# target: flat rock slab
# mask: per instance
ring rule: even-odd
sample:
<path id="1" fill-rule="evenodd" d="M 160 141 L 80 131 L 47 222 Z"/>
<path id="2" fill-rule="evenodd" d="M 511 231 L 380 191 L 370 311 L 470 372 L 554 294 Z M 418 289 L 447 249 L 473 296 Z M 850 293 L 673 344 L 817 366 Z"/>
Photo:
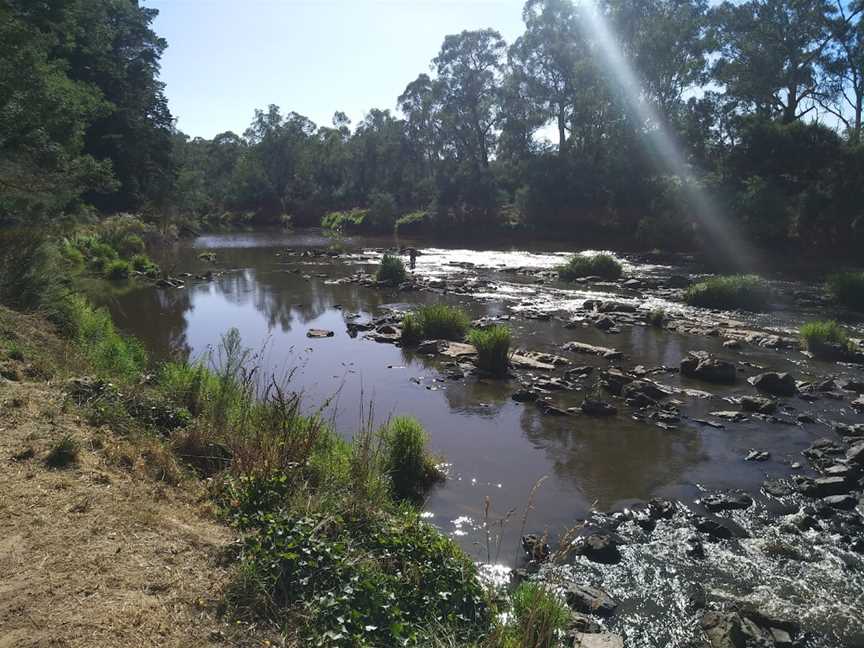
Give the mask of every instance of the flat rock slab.
<path id="1" fill-rule="evenodd" d="M 526 369 L 544 371 L 551 371 L 555 369 L 555 365 L 543 362 L 527 355 L 513 354 L 510 359 L 511 366 L 518 369 Z"/>
<path id="2" fill-rule="evenodd" d="M 442 346 L 440 353 L 442 355 L 453 358 L 463 358 L 473 356 L 475 356 L 477 352 L 474 346 L 469 344 L 450 341 L 446 341 L 446 346 Z"/>
<path id="3" fill-rule="evenodd" d="M 624 648 L 624 644 L 623 640 L 620 636 L 609 633 L 585 633 L 577 632 L 572 634 L 574 648 Z"/>
<path id="4" fill-rule="evenodd" d="M 584 343 L 574 341 L 565 344 L 563 348 L 568 351 L 583 354 L 593 355 L 609 359 L 618 359 L 622 357 L 621 352 L 611 348 L 596 346 Z"/>
<path id="5" fill-rule="evenodd" d="M 306 334 L 308 338 L 328 338 L 334 336 L 334 332 L 330 330 L 316 329 L 309 329 Z"/>

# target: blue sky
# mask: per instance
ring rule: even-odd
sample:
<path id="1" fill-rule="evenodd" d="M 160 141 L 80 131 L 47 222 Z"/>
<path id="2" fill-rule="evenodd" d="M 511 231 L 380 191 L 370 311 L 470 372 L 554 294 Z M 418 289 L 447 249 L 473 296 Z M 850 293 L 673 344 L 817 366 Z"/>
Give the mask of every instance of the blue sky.
<path id="1" fill-rule="evenodd" d="M 286 112 L 293 110 L 320 124 L 329 124 L 334 110 L 344 110 L 355 123 L 372 107 L 395 109 L 396 98 L 419 73 L 428 71 L 445 35 L 467 29 L 495 27 L 509 44 L 522 33 L 521 9 L 525 0 L 145 0 L 144 4 L 161 11 L 153 26 L 159 35 L 167 39 L 169 46 L 162 60 L 162 76 L 173 115 L 178 118 L 178 127 L 190 136 L 210 137 L 227 129 L 241 133 L 251 121 L 254 110 L 275 102 Z"/>

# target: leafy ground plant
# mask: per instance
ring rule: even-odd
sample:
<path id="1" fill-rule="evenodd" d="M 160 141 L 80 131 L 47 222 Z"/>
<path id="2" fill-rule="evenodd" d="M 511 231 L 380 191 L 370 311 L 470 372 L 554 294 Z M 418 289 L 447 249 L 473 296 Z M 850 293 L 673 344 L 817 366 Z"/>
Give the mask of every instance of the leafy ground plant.
<path id="1" fill-rule="evenodd" d="M 690 286 L 685 293 L 685 301 L 692 306 L 717 309 L 739 309 L 757 312 L 769 311 L 776 296 L 768 283 L 758 275 L 732 275 L 714 277 Z"/>
<path id="2" fill-rule="evenodd" d="M 567 607 L 541 584 L 534 582 L 524 582 L 516 589 L 512 596 L 512 604 L 513 620 L 506 630 L 502 644 L 507 647 L 532 648 L 554 648 L 558 646 L 570 620 L 570 613 Z"/>
<path id="3" fill-rule="evenodd" d="M 508 327 L 501 325 L 496 325 L 481 329 L 473 329 L 469 335 L 469 341 L 477 350 L 477 365 L 481 370 L 497 376 L 506 375 L 509 366 L 511 337 L 511 332 Z"/>
<path id="4" fill-rule="evenodd" d="M 51 448 L 45 460 L 46 463 L 49 467 L 57 469 L 64 468 L 77 463 L 80 449 L 77 441 L 71 435 L 66 434 L 55 444 Z"/>
<path id="5" fill-rule="evenodd" d="M 443 304 L 437 304 L 422 307 L 416 311 L 405 316 L 402 323 L 402 340 L 408 344 L 414 344 L 425 339 L 442 339 L 456 341 L 463 340 L 470 325 L 470 317 L 460 308 Z"/>
<path id="6" fill-rule="evenodd" d="M 837 273 L 829 276 L 826 283 L 828 293 L 832 300 L 837 304 L 847 309 L 859 312 L 864 312 L 864 272 L 845 272 L 843 273 Z"/>
<path id="7" fill-rule="evenodd" d="M 602 253 L 591 255 L 585 255 L 577 254 L 571 257 L 566 264 L 558 267 L 559 277 L 564 281 L 572 281 L 582 277 L 597 276 L 611 280 L 619 279 L 624 271 L 621 265 L 612 255 Z"/>

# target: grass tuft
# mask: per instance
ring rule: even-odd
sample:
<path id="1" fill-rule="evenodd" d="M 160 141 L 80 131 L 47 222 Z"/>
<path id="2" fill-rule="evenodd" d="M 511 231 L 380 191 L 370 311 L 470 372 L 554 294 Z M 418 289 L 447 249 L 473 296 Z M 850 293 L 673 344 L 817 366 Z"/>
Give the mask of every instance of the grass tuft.
<path id="1" fill-rule="evenodd" d="M 442 339 L 454 341 L 459 341 L 463 340 L 470 325 L 470 317 L 460 308 L 443 304 L 423 306 L 418 310 L 405 316 L 402 323 L 402 340 L 407 344 L 414 344 L 425 339 Z"/>
<path id="2" fill-rule="evenodd" d="M 611 255 L 603 253 L 591 255 L 585 255 L 577 254 L 571 257 L 567 263 L 558 267 L 559 278 L 565 281 L 572 281 L 579 278 L 591 276 L 598 276 L 605 279 L 614 280 L 620 278 L 623 272 L 621 264 Z"/>
<path id="3" fill-rule="evenodd" d="M 852 344 L 845 330 L 835 321 L 812 321 L 804 324 L 800 329 L 801 346 L 815 355 L 825 357 L 844 355 L 852 351 Z"/>
<path id="4" fill-rule="evenodd" d="M 48 466 L 52 468 L 59 469 L 68 467 L 77 463 L 79 455 L 80 447 L 76 439 L 69 434 L 66 434 L 53 446 L 46 457 L 45 461 Z"/>
<path id="5" fill-rule="evenodd" d="M 685 301 L 692 306 L 716 309 L 738 309 L 756 312 L 763 312 L 770 309 L 775 296 L 774 292 L 765 280 L 756 275 L 733 275 L 714 277 L 690 286 L 685 293 Z"/>
<path id="6" fill-rule="evenodd" d="M 469 341 L 477 350 L 477 366 L 482 370 L 497 376 L 506 375 L 509 365 L 511 337 L 511 332 L 508 327 L 501 325 L 496 325 L 483 329 L 473 329 L 469 335 Z"/>
<path id="7" fill-rule="evenodd" d="M 393 285 L 398 285 L 406 280 L 407 274 L 404 263 L 400 258 L 385 253 L 378 269 L 376 277 L 379 282 L 384 282 Z"/>
<path id="8" fill-rule="evenodd" d="M 131 267 L 130 263 L 124 260 L 117 259 L 109 262 L 105 269 L 105 274 L 108 279 L 116 281 L 129 279 L 131 271 Z"/>
<path id="9" fill-rule="evenodd" d="M 393 418 L 381 431 L 384 447 L 383 459 L 385 471 L 389 474 L 394 492 L 401 499 L 415 500 L 420 498 L 433 483 L 441 479 L 442 475 L 426 448 L 428 435 L 420 423 L 414 418 L 401 416 Z"/>
<path id="10" fill-rule="evenodd" d="M 541 584 L 534 582 L 524 582 L 512 594 L 513 620 L 511 625 L 507 645 L 529 648 L 554 648 L 560 645 L 560 640 L 570 621 L 570 613 L 567 607 Z"/>
<path id="11" fill-rule="evenodd" d="M 646 315 L 646 319 L 649 324 L 654 327 L 661 328 L 664 326 L 667 320 L 667 315 L 665 309 L 657 307 L 650 310 Z"/>
<path id="12" fill-rule="evenodd" d="M 864 272 L 846 272 L 829 275 L 826 284 L 829 295 L 836 304 L 853 311 L 864 312 Z"/>

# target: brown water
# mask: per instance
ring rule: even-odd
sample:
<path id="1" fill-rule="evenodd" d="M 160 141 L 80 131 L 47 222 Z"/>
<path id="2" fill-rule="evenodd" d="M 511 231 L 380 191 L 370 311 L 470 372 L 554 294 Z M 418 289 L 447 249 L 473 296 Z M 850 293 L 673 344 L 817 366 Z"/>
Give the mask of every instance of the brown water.
<path id="1" fill-rule="evenodd" d="M 346 315 L 360 314 L 359 322 L 393 309 L 406 310 L 418 303 L 445 301 L 462 306 L 476 317 L 515 314 L 512 324 L 518 347 L 560 353 L 561 344 L 573 340 L 614 347 L 625 353 L 624 366 L 676 366 L 688 350 L 705 349 L 728 356 L 717 338 L 686 336 L 642 326 L 626 326 L 614 337 L 593 328 L 565 329 L 561 320 L 539 321 L 518 318 L 521 306 L 541 304 L 556 312 L 575 311 L 590 291 L 559 286 L 538 286 L 502 273 L 516 267 L 550 268 L 562 258 L 545 246 L 534 251 L 427 248 L 418 259 L 418 274 L 446 277 L 461 273 L 490 280 L 494 289 L 480 288 L 470 296 L 374 289 L 350 283 L 328 283 L 360 269 L 370 269 L 371 249 L 393 244 L 393 240 L 347 239 L 339 243 L 345 252 L 340 258 L 288 256 L 285 251 L 332 245 L 332 241 L 314 232 L 294 234 L 253 234 L 206 236 L 170 252 L 163 261 L 175 272 L 225 271 L 211 282 L 190 279 L 185 289 L 134 288 L 105 298 L 121 328 L 139 337 L 158 359 L 175 355 L 200 356 L 232 326 L 239 330 L 246 346 L 265 349 L 265 371 L 280 376 L 294 369 L 293 388 L 303 392 L 310 410 L 333 398 L 329 411 L 339 432 L 349 438 L 357 428 L 361 403 L 372 401 L 379 420 L 398 413 L 416 416 L 431 434 L 431 447 L 451 464 L 449 480 L 431 493 L 425 508 L 432 520 L 480 559 L 489 548 L 481 528 L 487 496 L 495 518 L 516 508 L 515 520 L 505 527 L 500 551 L 502 560 L 517 549 L 522 514 L 532 487 L 543 478 L 526 523 L 529 530 L 559 532 L 594 507 L 608 511 L 656 496 L 692 499 L 704 488 L 741 487 L 755 490 L 767 475 L 787 474 L 789 463 L 825 429 L 820 426 L 788 426 L 748 423 L 715 430 L 692 422 L 669 432 L 624 414 L 608 419 L 543 416 L 535 406 L 511 401 L 516 382 L 469 377 L 451 381 L 440 372 L 443 363 L 395 347 L 347 334 Z M 714 410 L 736 409 L 719 398 L 753 392 L 744 381 L 734 388 L 708 387 L 717 398 L 686 400 L 683 412 L 699 418 Z M 801 373 L 811 371 L 802 355 L 749 348 L 747 361 Z M 772 461 L 752 464 L 741 460 L 750 448 L 770 448 Z M 702 389 L 707 386 L 671 374 L 659 376 L 660 383 Z M 628 270 L 640 277 L 681 270 L 637 264 Z M 573 363 L 609 367 L 610 362 L 589 356 L 572 357 Z M 332 338 L 310 339 L 305 335 L 310 327 L 335 331 Z M 559 397 L 562 406 L 579 404 L 585 393 L 578 392 Z M 660 302 L 670 309 L 683 307 L 649 295 L 641 300 L 647 307 Z M 197 259 L 204 250 L 216 252 L 215 265 Z M 467 260 L 478 268 L 459 267 Z"/>

